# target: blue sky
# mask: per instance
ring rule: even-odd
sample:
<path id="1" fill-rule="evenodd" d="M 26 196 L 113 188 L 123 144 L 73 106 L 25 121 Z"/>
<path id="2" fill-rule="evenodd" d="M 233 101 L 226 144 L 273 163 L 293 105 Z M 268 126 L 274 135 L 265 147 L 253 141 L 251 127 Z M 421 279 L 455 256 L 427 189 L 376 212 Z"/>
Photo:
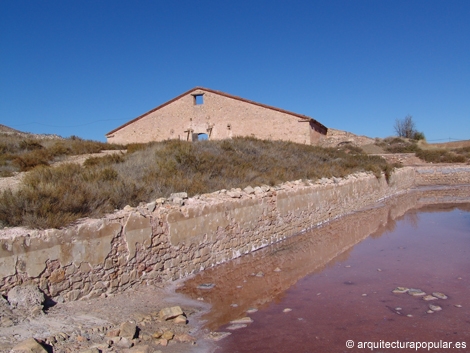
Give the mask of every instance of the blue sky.
<path id="1" fill-rule="evenodd" d="M 470 0 L 421 1 L 357 0 L 300 1 L 292 0 L 185 1 L 59 0 L 0 0 L 0 123 L 22 131 L 58 134 L 65 137 L 76 135 L 84 138 L 105 141 L 105 133 L 196 86 L 202 86 L 313 117 L 326 126 L 372 137 L 393 136 L 395 120 L 412 114 L 418 130 L 423 131 L 429 141 L 448 141 L 452 139 L 470 139 Z"/>

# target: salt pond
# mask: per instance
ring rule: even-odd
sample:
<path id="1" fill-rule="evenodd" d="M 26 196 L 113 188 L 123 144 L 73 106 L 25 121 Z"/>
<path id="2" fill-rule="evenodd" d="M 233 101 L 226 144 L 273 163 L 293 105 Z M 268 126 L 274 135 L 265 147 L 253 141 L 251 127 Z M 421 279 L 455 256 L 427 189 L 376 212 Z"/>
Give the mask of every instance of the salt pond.
<path id="1" fill-rule="evenodd" d="M 447 190 L 410 193 L 390 200 L 381 205 L 349 215 L 318 228 L 220 266 L 204 271 L 186 282 L 180 291 L 190 296 L 212 304 L 212 311 L 205 316 L 207 330 L 230 332 L 229 336 L 217 342 L 216 352 L 356 352 L 372 351 L 357 348 L 360 342 L 397 342 L 465 342 L 468 348 L 455 350 L 462 352 L 470 351 L 470 197 L 467 188 L 457 197 Z M 398 287 L 412 288 L 404 293 L 391 292 Z M 245 317 L 253 319 L 239 325 L 232 323 Z M 355 347 L 351 349 L 346 347 L 347 340 L 354 340 Z M 419 289 L 426 294 L 411 295 Z M 437 299 L 424 300 L 429 294 Z M 394 350 L 376 349 L 381 352 Z"/>

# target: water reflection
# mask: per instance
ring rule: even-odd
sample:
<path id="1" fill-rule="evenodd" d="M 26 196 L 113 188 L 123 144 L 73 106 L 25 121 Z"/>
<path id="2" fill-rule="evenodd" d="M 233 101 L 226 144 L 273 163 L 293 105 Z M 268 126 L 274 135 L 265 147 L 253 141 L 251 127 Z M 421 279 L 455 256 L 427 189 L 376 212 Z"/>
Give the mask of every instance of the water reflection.
<path id="1" fill-rule="evenodd" d="M 251 308 L 262 309 L 272 302 L 280 302 L 283 298 L 285 291 L 307 275 L 320 272 L 327 266 L 333 266 L 337 262 L 347 261 L 353 246 L 369 236 L 379 238 L 385 232 L 392 232 L 396 226 L 396 222 L 402 218 L 408 210 L 421 208 L 431 212 L 434 204 L 445 202 L 453 202 L 449 207 L 455 207 L 455 202 L 469 201 L 470 187 L 462 187 L 458 189 L 444 188 L 433 190 L 411 192 L 389 200 L 375 207 L 352 214 L 303 234 L 297 235 L 279 243 L 227 263 L 205 271 L 188 280 L 179 291 L 194 298 L 202 299 L 212 305 L 212 311 L 202 318 L 207 320 L 206 327 L 213 330 L 233 320 L 246 315 L 246 311 Z M 418 212 L 407 214 L 407 220 L 416 227 L 419 219 Z M 213 289 L 199 289 L 199 285 L 206 283 L 216 284 Z M 469 205 L 462 206 L 461 207 L 468 210 Z"/>

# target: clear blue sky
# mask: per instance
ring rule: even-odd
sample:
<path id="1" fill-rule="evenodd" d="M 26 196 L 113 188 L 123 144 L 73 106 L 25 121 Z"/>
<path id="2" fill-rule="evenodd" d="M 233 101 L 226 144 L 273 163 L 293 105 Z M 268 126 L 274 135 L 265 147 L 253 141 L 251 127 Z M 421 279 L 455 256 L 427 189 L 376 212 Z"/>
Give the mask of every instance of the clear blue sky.
<path id="1" fill-rule="evenodd" d="M 470 139 L 470 0 L 446 0 L 438 1 L 360 0 L 290 1 L 264 0 L 213 1 L 113 0 L 0 0 L 0 123 L 24 131 L 39 133 L 54 133 L 66 137 L 73 135 L 103 141 L 106 133 L 122 124 L 196 86 L 206 87 L 310 116 L 327 126 L 373 137 L 386 137 L 394 134 L 393 123 L 409 114 L 413 116 L 417 129 L 424 132 L 428 140 Z"/>

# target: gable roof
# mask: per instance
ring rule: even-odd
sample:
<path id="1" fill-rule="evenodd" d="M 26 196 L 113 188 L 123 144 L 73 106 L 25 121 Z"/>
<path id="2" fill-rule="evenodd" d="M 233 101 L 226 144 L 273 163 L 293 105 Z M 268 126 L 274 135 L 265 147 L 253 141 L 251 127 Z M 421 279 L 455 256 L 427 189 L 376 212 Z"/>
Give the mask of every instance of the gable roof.
<path id="1" fill-rule="evenodd" d="M 124 124 L 109 132 L 105 136 L 110 135 L 119 130 L 143 118 L 149 114 L 154 112 L 162 108 L 195 91 L 200 90 L 216 94 L 247 103 L 259 106 L 268 109 L 291 115 L 308 121 L 312 121 L 317 124 L 322 128 L 327 129 L 324 125 L 314 119 L 310 117 L 285 110 L 246 99 L 219 91 L 197 86 L 184 93 L 149 111 L 131 120 Z"/>

